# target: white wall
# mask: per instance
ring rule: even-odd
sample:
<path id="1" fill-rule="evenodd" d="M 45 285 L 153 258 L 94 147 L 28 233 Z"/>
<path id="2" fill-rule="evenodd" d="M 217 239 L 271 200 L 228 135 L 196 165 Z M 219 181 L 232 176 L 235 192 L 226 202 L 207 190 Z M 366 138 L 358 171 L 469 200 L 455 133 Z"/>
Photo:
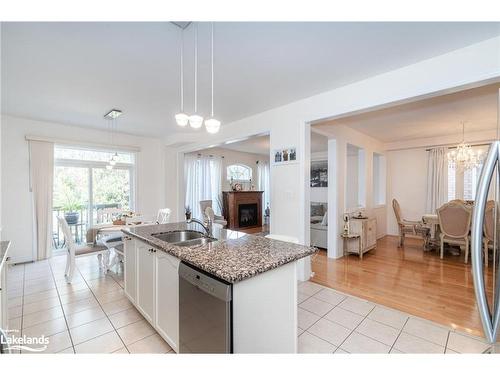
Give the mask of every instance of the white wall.
<path id="1" fill-rule="evenodd" d="M 401 207 L 403 217 L 408 220 L 420 220 L 425 213 L 426 203 L 427 153 L 423 147 L 419 149 L 414 149 L 394 151 L 389 151 L 386 153 L 387 163 L 387 176 L 388 198 L 387 233 L 393 235 L 398 235 L 398 230 L 397 223 L 392 208 L 392 199 L 397 199 Z"/>
<path id="2" fill-rule="evenodd" d="M 3 238 L 12 241 L 11 255 L 13 262 L 23 262 L 32 260 L 32 216 L 31 197 L 29 191 L 29 165 L 28 144 L 25 138 L 26 134 L 62 139 L 76 142 L 103 143 L 110 137 L 104 132 L 85 128 L 31 120 L 2 115 L 1 129 L 2 133 L 2 174 L 2 206 Z M 167 205 L 175 209 L 175 197 L 165 194 L 171 191 L 166 189 L 166 150 L 161 141 L 150 138 L 139 137 L 122 134 L 116 134 L 115 141 L 117 145 L 131 145 L 140 147 L 141 151 L 137 154 L 136 163 L 136 211 L 149 216 L 155 215 L 158 209 Z"/>

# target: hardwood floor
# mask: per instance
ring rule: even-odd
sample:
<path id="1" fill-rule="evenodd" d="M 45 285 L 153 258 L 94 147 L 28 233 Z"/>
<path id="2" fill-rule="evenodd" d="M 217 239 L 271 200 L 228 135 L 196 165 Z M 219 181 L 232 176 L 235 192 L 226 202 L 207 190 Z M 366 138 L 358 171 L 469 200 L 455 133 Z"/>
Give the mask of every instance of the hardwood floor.
<path id="1" fill-rule="evenodd" d="M 449 253 L 441 261 L 437 251 L 423 252 L 421 240 L 406 238 L 405 248 L 397 248 L 397 237 L 387 236 L 377 241 L 377 248 L 365 254 L 361 261 L 355 254 L 335 260 L 327 258 L 325 251 L 320 250 L 312 259 L 312 269 L 315 274 L 312 281 L 393 308 L 475 335 L 483 336 L 475 300 L 470 259 L 467 265 L 463 263 L 463 256 L 455 256 Z M 490 288 L 488 294 L 491 300 L 493 274 L 491 262 L 485 274 L 485 282 Z"/>
<path id="2" fill-rule="evenodd" d="M 268 234 L 269 232 L 269 230 L 268 225 L 264 225 L 261 227 L 251 228 L 249 229 L 245 229 L 241 228 L 236 230 L 242 232 L 249 234 L 261 234 L 259 233 Z"/>

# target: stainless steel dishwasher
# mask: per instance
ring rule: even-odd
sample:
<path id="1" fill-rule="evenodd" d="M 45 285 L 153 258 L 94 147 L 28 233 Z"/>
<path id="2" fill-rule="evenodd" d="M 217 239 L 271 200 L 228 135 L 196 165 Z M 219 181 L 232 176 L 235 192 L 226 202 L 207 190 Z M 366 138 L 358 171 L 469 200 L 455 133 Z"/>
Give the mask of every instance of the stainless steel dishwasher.
<path id="1" fill-rule="evenodd" d="M 181 261 L 179 268 L 179 353 L 232 353 L 232 285 L 222 280 L 216 278 Z"/>

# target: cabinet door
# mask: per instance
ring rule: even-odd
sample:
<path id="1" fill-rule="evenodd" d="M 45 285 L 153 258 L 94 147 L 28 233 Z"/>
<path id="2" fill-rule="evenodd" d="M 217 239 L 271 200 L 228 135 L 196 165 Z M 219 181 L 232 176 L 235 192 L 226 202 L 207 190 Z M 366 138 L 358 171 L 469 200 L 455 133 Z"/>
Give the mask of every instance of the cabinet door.
<path id="1" fill-rule="evenodd" d="M 156 328 L 159 333 L 176 352 L 178 351 L 179 329 L 179 293 L 178 270 L 180 261 L 176 258 L 159 250 L 156 254 L 156 315 Z"/>
<path id="2" fill-rule="evenodd" d="M 125 265 L 124 270 L 125 292 L 128 298 L 134 303 L 136 303 L 137 291 L 137 271 L 136 248 L 136 240 L 129 237 L 124 237 L 124 263 Z"/>
<path id="3" fill-rule="evenodd" d="M 367 226 L 367 247 L 372 247 L 376 246 L 376 220 L 372 219 L 368 221 Z"/>
<path id="4" fill-rule="evenodd" d="M 139 242 L 136 247 L 137 255 L 137 307 L 146 319 L 153 324 L 154 320 L 155 285 L 155 269 L 154 264 L 155 262 L 154 249 L 146 244 Z"/>

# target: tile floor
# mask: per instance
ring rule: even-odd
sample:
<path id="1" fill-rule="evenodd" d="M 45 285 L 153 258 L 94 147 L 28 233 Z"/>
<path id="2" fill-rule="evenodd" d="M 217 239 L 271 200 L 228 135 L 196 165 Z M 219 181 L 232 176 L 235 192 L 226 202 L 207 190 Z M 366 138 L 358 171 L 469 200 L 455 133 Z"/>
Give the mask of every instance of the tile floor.
<path id="1" fill-rule="evenodd" d="M 413 316 L 345 294 L 336 291 L 311 282 L 299 283 L 298 291 L 298 324 L 299 328 L 298 347 L 299 353 L 439 353 L 483 353 L 490 347 L 481 338 L 465 334 L 417 317 Z"/>
<path id="2" fill-rule="evenodd" d="M 11 267 L 9 274 L 9 296 L 10 329 L 17 329 L 19 335 L 35 336 L 43 334 L 51 339 L 46 353 L 174 353 L 169 346 L 142 317 L 124 295 L 123 286 L 123 274 L 119 266 L 106 274 L 99 270 L 95 256 L 76 260 L 78 269 L 71 284 L 67 284 L 64 278 L 65 257 L 59 256 L 50 260 Z M 298 304 L 298 347 L 300 353 L 482 353 L 490 347 L 477 337 L 467 335 L 416 317 L 338 292 L 311 282 L 299 283 Z"/>
<path id="3" fill-rule="evenodd" d="M 95 256 L 77 259 L 77 269 L 72 284 L 67 284 L 64 278 L 65 256 L 57 256 L 48 261 L 44 261 L 15 266 L 10 269 L 8 276 L 9 328 L 18 330 L 18 335 L 37 336 L 43 334 L 49 338 L 49 345 L 45 353 L 174 353 L 170 347 L 143 318 L 123 294 L 123 273 L 119 266 L 106 274 L 99 270 Z"/>

